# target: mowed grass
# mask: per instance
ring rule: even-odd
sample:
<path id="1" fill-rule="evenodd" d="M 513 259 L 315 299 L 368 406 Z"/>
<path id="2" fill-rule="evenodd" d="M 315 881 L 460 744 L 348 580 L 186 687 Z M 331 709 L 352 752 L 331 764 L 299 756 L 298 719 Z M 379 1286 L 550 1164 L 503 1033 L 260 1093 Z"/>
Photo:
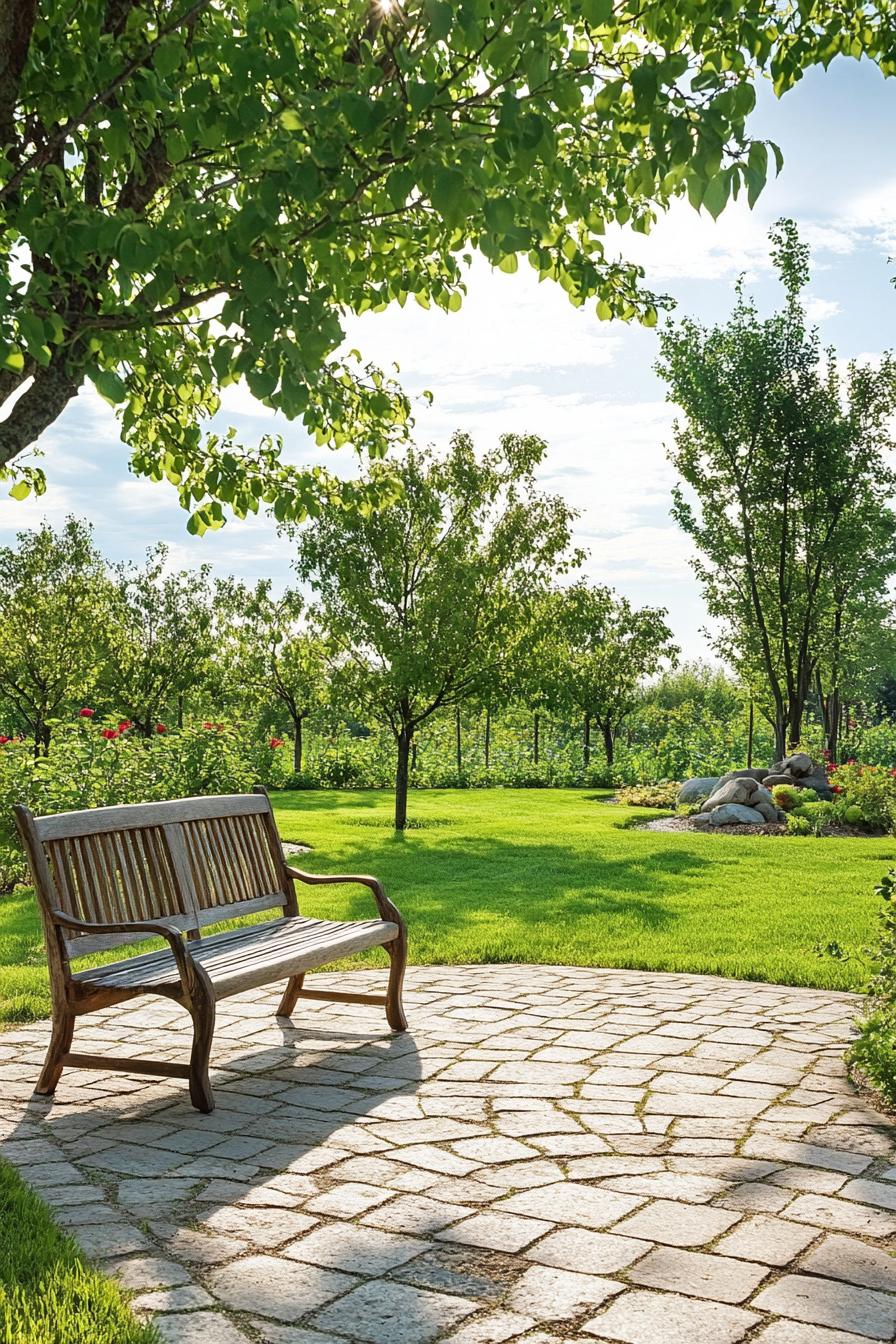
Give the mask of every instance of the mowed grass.
<path id="1" fill-rule="evenodd" d="M 273 796 L 283 838 L 313 847 L 295 862 L 315 872 L 371 872 L 383 879 L 409 924 L 412 963 L 506 962 L 553 963 L 694 972 L 841 989 L 861 988 L 867 972 L 858 958 L 845 963 L 819 957 L 814 947 L 835 940 L 856 954 L 873 938 L 877 900 L 872 889 L 896 854 L 893 838 L 839 839 L 716 836 L 631 830 L 630 822 L 657 814 L 607 803 L 607 793 L 579 790 L 416 791 L 411 798 L 412 829 L 398 836 L 391 828 L 392 795 L 384 792 L 292 792 Z M 31 892 L 21 889 L 0 899 L 0 1020 L 20 1021 L 45 1015 L 49 1008 L 41 932 Z M 368 893 L 358 888 L 299 888 L 304 913 L 331 918 L 368 917 L 374 911 Z M 384 956 L 374 951 L 365 960 L 381 965 Z"/>
<path id="2" fill-rule="evenodd" d="M 0 1339 L 5 1344 L 160 1344 L 156 1330 L 134 1319 L 119 1288 L 85 1263 L 72 1239 L 57 1229 L 47 1208 L 6 1163 L 0 1163 Z"/>

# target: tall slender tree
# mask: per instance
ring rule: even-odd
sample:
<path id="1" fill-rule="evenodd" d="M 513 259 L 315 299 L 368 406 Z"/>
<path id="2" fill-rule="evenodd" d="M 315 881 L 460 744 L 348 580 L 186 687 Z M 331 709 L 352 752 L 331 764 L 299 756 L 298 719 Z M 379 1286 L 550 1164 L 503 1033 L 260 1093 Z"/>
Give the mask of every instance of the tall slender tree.
<path id="1" fill-rule="evenodd" d="M 822 351 L 817 330 L 809 328 L 801 297 L 809 278 L 809 255 L 791 221 L 781 221 L 772 231 L 772 255 L 786 293 L 782 310 L 763 319 L 741 283 L 731 319 L 707 330 L 688 318 L 662 332 L 659 370 L 669 383 L 669 396 L 682 410 L 670 456 L 682 479 L 674 494 L 673 515 L 697 547 L 694 565 L 712 617 L 720 624 L 714 644 L 752 686 L 760 671 L 779 756 L 799 742 L 806 703 L 827 644 L 848 638 L 847 613 L 883 589 L 896 570 L 896 530 L 890 504 L 896 482 L 890 459 L 896 443 L 891 422 L 896 405 L 896 358 L 886 353 L 875 367 L 853 362 L 843 372 L 832 350 Z"/>

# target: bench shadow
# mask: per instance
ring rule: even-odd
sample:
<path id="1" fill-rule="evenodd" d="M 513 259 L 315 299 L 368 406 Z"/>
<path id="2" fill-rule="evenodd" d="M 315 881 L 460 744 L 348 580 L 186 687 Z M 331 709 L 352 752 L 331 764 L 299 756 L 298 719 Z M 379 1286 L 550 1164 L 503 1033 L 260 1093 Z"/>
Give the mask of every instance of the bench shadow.
<path id="1" fill-rule="evenodd" d="M 426 1133 L 453 1108 L 450 1099 L 433 1101 L 430 1125 L 415 1096 L 427 1069 L 412 1031 L 395 1035 L 374 1016 L 315 1013 L 316 1021 L 275 1019 L 276 996 L 270 995 L 270 1019 L 246 996 L 220 1004 L 221 1023 L 212 1060 L 216 1110 L 205 1116 L 191 1108 L 184 1084 L 76 1071 L 64 1072 L 54 1099 L 35 1098 L 24 1104 L 21 1130 L 7 1141 L 33 1139 L 34 1120 L 87 1182 L 101 1188 L 107 1210 L 97 1216 L 97 1204 L 69 1202 L 83 1191 L 47 1192 L 57 1218 L 101 1267 L 120 1274 L 125 1286 L 147 1291 L 127 1265 L 150 1256 L 184 1265 L 214 1295 L 216 1306 L 255 1322 L 262 1339 L 274 1342 L 285 1327 L 346 1331 L 355 1312 L 379 1310 L 373 1291 L 387 1274 L 400 1297 L 403 1322 L 415 1321 L 414 1340 L 435 1338 L 446 1326 L 432 1318 L 435 1302 L 415 1290 L 464 1274 L 477 1255 L 464 1248 L 429 1244 L 439 1228 L 410 1231 L 378 1227 L 375 1211 L 381 1202 L 428 1187 Z M 151 1018 L 171 1017 L 176 1043 L 159 1020 L 151 1029 L 158 1040 L 170 1039 L 162 1053 L 149 1045 L 149 1026 L 132 1023 L 148 1040 L 138 1050 L 181 1059 L 189 1052 L 189 1019 L 164 1001 L 141 999 Z M 129 1099 L 89 1101 L 84 1086 L 109 1083 L 110 1095 L 120 1079 L 136 1088 Z M 421 1127 L 394 1147 L 379 1127 L 409 1124 Z M 109 1016 L 92 1034 L 112 1054 L 115 1028 Z M 346 1294 L 367 1286 L 360 1300 L 339 1306 Z M 232 1045 L 250 1033 L 258 1043 Z M 392 1308 L 383 1305 L 383 1329 Z"/>

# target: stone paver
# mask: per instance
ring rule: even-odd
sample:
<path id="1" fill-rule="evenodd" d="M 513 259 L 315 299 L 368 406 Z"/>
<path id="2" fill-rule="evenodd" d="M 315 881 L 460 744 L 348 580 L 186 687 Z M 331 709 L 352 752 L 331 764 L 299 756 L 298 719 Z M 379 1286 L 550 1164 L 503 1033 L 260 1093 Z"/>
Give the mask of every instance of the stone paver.
<path id="1" fill-rule="evenodd" d="M 180 1082 L 83 1071 L 64 1074 L 54 1102 L 30 1097 L 47 1037 L 47 1024 L 30 1025 L 2 1035 L 0 1155 L 12 1161 L 94 1259 L 134 1293 L 137 1309 L 155 1321 L 164 1344 L 531 1344 L 863 1344 L 891 1339 L 896 1328 L 896 1154 L 893 1129 L 852 1089 L 841 1063 L 859 1001 L 849 995 L 692 976 L 567 968 L 486 966 L 413 969 L 408 976 L 409 1033 L 394 1037 L 368 1007 L 305 1002 L 290 1025 L 275 1019 L 276 991 L 239 996 L 220 1005 L 214 1059 L 215 1113 L 193 1112 Z M 188 1057 L 190 1021 L 174 1004 L 140 1001 L 95 1015 L 76 1032 L 75 1049 Z M 360 971 L 316 980 L 356 993 L 382 989 L 380 972 Z"/>

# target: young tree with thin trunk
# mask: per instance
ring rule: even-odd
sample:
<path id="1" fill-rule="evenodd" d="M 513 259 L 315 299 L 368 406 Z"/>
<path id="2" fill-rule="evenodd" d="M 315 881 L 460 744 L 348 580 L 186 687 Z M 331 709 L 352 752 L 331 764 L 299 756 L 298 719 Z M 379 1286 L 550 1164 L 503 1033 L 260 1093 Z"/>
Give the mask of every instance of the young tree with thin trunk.
<path id="1" fill-rule="evenodd" d="M 90 526 L 70 517 L 57 532 L 45 523 L 34 531 L 18 533 L 16 546 L 0 548 L 0 696 L 9 706 L 17 726 L 34 739 L 36 753 L 49 750 L 52 720 L 66 712 L 88 706 L 97 690 L 97 675 L 101 659 L 100 635 L 109 619 L 110 587 L 103 559 L 95 547 Z"/>
<path id="2" fill-rule="evenodd" d="M 114 710 L 130 719 L 139 733 L 149 738 L 171 714 L 181 723 L 185 698 L 202 683 L 212 652 L 212 598 L 208 565 L 195 570 L 171 571 L 168 566 L 168 548 L 160 543 L 148 551 L 144 567 L 124 563 L 113 568 L 111 611 L 103 633 L 104 655 L 99 680 L 102 691 Z"/>
<path id="3" fill-rule="evenodd" d="M 406 827 L 410 755 L 417 729 L 440 710 L 458 706 L 482 694 L 501 678 L 519 629 L 554 574 L 566 564 L 573 514 L 562 499 L 539 492 L 533 476 L 547 449 L 535 436 L 505 435 L 496 450 L 478 456 L 469 437 L 458 433 L 445 455 L 411 448 L 396 465 L 402 493 L 373 515 L 331 510 L 300 534 L 298 572 L 317 592 L 319 617 L 338 654 L 341 679 L 360 714 L 372 715 L 388 726 L 396 743 L 395 828 Z"/>
<path id="4" fill-rule="evenodd" d="M 851 363 L 843 374 L 832 350 L 822 351 L 817 331 L 809 328 L 801 296 L 809 278 L 808 252 L 791 221 L 781 221 L 772 231 L 772 252 L 787 298 L 781 311 L 763 319 L 740 285 L 732 317 L 724 324 L 707 330 L 688 318 L 662 332 L 659 371 L 668 381 L 670 398 L 683 410 L 670 456 L 682 479 L 674 494 L 673 515 L 697 547 L 694 565 L 711 616 L 720 624 L 715 646 L 752 686 L 760 673 L 779 756 L 799 743 L 806 704 L 829 640 L 843 641 L 848 631 L 837 615 L 883 591 L 896 569 L 896 531 L 890 503 L 896 481 L 890 462 L 895 440 L 891 422 L 896 405 L 896 358 L 886 353 L 875 367 Z"/>
<path id="5" fill-rule="evenodd" d="M 587 770 L 590 763 L 592 723 L 601 732 L 607 765 L 613 767 L 616 739 L 626 719 L 637 706 L 641 684 L 664 662 L 674 663 L 679 651 L 665 621 L 666 609 L 649 607 L 637 608 L 608 588 L 579 582 L 561 594 L 557 613 L 563 648 L 565 691 L 569 704 L 577 708 L 583 717 L 583 764 Z"/>
<path id="6" fill-rule="evenodd" d="M 605 231 L 620 224 L 646 233 L 658 212 L 683 195 L 717 215 L 741 188 L 754 200 L 768 176 L 769 147 L 746 133 L 757 82 L 769 72 L 780 95 L 809 67 L 843 53 L 893 67 L 891 0 L 813 0 L 810 22 L 803 6 L 756 0 L 748 6 L 707 5 L 704 0 L 564 0 L 534 5 L 465 0 L 338 0 L 326 5 L 294 0 L 0 0 L 0 462 L 0 472 L 16 473 L 15 493 L 42 487 L 42 477 L 25 455 L 89 380 L 120 412 L 121 432 L 135 472 L 174 484 L 197 532 L 271 504 L 278 519 L 300 519 L 336 501 L 359 503 L 358 482 L 285 462 L 275 439 L 249 449 L 205 429 L 225 387 L 243 379 L 253 395 L 334 447 L 348 443 L 375 457 L 409 433 L 409 399 L 376 369 L 340 354 L 346 317 L 413 297 L 453 312 L 461 304 L 466 249 L 509 271 L 525 256 L 541 278 L 558 281 L 574 303 L 595 302 L 600 316 L 656 322 L 657 298 L 642 288 L 640 270 L 604 247 Z"/>
<path id="7" fill-rule="evenodd" d="M 216 605 L 218 655 L 224 679 L 238 699 L 263 708 L 275 703 L 288 717 L 293 737 L 293 767 L 297 774 L 302 771 L 304 727 L 310 715 L 323 707 L 327 700 L 328 666 L 326 644 L 307 622 L 305 600 L 296 589 L 288 589 L 276 597 L 270 579 L 259 580 L 254 588 L 231 579 L 218 585 Z"/>

